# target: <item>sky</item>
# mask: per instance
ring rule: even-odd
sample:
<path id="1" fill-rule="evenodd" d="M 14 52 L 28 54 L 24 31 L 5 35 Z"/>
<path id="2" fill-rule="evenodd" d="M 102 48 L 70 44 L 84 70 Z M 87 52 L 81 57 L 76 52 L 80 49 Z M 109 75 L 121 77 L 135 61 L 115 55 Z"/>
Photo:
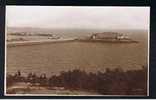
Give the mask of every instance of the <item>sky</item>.
<path id="1" fill-rule="evenodd" d="M 76 7 L 70 6 L 23 6 L 7 6 L 6 9 L 6 25 L 9 27 L 24 27 L 45 28 L 66 28 L 95 29 L 148 29 L 149 27 L 150 8 L 148 7 L 98 7 L 94 6 L 90 7 L 84 6 L 82 7 L 78 6 Z"/>

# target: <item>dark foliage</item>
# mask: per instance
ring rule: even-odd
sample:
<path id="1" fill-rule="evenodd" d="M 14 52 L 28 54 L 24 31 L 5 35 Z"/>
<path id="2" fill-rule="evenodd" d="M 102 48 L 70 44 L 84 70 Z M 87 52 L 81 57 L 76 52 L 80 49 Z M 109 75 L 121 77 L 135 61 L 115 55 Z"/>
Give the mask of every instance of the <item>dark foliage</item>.
<path id="1" fill-rule="evenodd" d="M 82 70 L 77 69 L 70 71 L 64 72 L 63 70 L 58 76 L 54 75 L 53 75 L 50 77 L 46 77 L 46 74 L 42 74 L 39 76 L 38 76 L 34 73 L 29 73 L 26 78 L 22 76 L 20 71 L 19 71 L 13 75 L 7 75 L 7 87 L 11 86 L 12 85 L 17 82 L 28 82 L 32 84 L 33 85 L 39 84 L 40 86 L 44 86 L 50 88 L 48 89 L 52 89 L 54 87 L 62 87 L 66 89 L 75 90 L 89 91 L 96 92 L 103 95 L 147 95 L 147 69 L 146 67 L 142 67 L 142 69 L 134 70 L 123 71 L 123 70 L 119 68 L 113 69 L 106 68 L 106 71 L 104 72 L 99 72 L 95 73 L 89 72 L 91 73 L 87 73 L 84 71 L 80 71 Z"/>

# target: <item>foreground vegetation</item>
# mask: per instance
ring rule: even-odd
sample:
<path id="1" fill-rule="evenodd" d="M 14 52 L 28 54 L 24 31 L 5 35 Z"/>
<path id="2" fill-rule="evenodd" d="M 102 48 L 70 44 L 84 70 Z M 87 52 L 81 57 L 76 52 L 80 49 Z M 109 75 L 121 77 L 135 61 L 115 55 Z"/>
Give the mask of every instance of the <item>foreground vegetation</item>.
<path id="1" fill-rule="evenodd" d="M 121 68 L 111 69 L 107 68 L 106 67 L 105 72 L 100 72 L 94 73 L 90 72 L 88 73 L 84 71 L 77 69 L 70 71 L 65 72 L 63 71 L 58 75 L 52 75 L 51 77 L 47 77 L 46 74 L 37 75 L 36 73 L 30 73 L 26 76 L 22 75 L 23 74 L 19 71 L 13 75 L 9 74 L 8 74 L 6 79 L 7 83 L 7 88 L 13 86 L 15 83 L 20 82 L 29 83 L 34 86 L 37 85 L 44 87 L 47 87 L 48 89 L 52 89 L 55 87 L 63 87 L 64 89 L 73 90 L 78 90 L 85 91 L 96 92 L 102 95 L 147 95 L 147 69 L 146 67 L 142 67 L 142 69 L 134 70 L 123 71 Z"/>

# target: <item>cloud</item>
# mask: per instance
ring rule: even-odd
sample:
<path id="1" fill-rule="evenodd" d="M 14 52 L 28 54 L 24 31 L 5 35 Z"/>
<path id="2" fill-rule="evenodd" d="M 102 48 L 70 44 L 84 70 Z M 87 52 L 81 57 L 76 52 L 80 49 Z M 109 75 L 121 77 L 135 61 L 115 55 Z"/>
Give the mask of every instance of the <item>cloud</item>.
<path id="1" fill-rule="evenodd" d="M 149 11 L 150 11 L 149 7 L 78 7 L 66 6 L 68 7 L 58 6 L 8 6 L 6 7 L 7 15 L 7 19 L 6 17 L 7 22 L 7 26 L 22 27 L 33 27 L 52 28 L 87 28 L 106 29 L 148 29 L 149 27 Z"/>

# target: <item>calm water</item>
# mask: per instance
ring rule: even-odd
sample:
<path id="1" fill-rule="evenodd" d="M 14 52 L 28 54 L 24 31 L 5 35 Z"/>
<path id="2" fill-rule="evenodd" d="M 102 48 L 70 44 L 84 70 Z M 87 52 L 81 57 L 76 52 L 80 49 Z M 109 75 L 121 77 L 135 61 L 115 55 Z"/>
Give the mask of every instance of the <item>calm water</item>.
<path id="1" fill-rule="evenodd" d="M 147 41 L 145 42 L 140 41 L 140 43 L 134 43 L 130 44 L 124 43 L 99 43 L 79 42 L 75 42 L 53 43 L 49 44 L 33 45 L 25 46 L 7 47 L 7 72 L 12 73 L 17 72 L 15 71 L 20 70 L 25 73 L 32 72 L 45 73 L 49 75 L 53 73 L 53 74 L 57 74 L 61 71 L 65 71 L 70 70 L 77 68 L 79 68 L 83 70 L 94 72 L 99 71 L 105 71 L 103 70 L 107 67 L 112 68 L 120 67 L 124 69 L 124 70 L 131 69 L 136 69 L 141 68 L 142 65 L 146 65 L 147 63 Z"/>

